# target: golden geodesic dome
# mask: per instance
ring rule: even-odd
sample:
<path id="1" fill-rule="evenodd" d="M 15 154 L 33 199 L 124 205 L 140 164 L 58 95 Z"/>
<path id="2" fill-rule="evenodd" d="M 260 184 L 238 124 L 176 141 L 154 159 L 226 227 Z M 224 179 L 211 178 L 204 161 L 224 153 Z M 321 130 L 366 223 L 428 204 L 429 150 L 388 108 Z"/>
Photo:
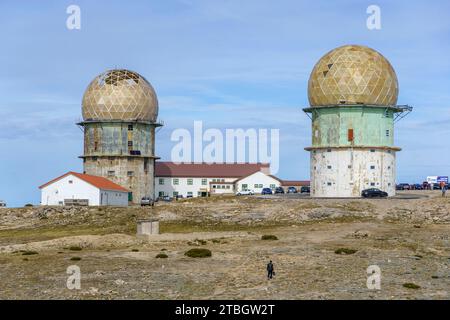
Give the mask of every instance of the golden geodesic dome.
<path id="1" fill-rule="evenodd" d="M 308 85 L 308 91 L 309 101 L 311 106 L 320 106 L 346 104 L 393 105 L 397 103 L 399 89 L 397 77 L 393 68 L 387 59 L 375 50 L 364 46 L 354 45 L 347 45 L 334 49 L 321 58 L 315 66 L 311 74 Z"/>
<path id="2" fill-rule="evenodd" d="M 118 69 L 104 72 L 95 78 L 90 84 L 84 94 L 82 105 L 82 113 L 84 121 L 93 120 L 133 120 L 156 121 L 158 114 L 158 102 L 156 94 L 150 83 L 143 77 L 137 73 L 127 70 L 123 70 Z"/>

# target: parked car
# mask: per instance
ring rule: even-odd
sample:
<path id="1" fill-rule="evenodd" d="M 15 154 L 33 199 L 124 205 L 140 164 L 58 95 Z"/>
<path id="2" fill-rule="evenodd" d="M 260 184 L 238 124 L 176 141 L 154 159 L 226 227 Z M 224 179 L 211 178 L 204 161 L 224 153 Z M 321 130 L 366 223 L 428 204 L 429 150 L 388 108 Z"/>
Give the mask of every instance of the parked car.
<path id="1" fill-rule="evenodd" d="M 270 188 L 263 188 L 261 194 L 264 195 L 269 194 L 273 194 L 272 189 Z"/>
<path id="2" fill-rule="evenodd" d="M 150 197 L 142 197 L 141 202 L 141 206 L 154 206 L 154 202 L 152 198 Z"/>
<path id="3" fill-rule="evenodd" d="M 301 193 L 310 193 L 310 186 L 302 186 L 300 192 Z"/>
<path id="4" fill-rule="evenodd" d="M 422 190 L 424 189 L 422 185 L 420 184 L 413 184 L 412 187 L 412 189 L 417 190 Z"/>
<path id="5" fill-rule="evenodd" d="M 246 195 L 254 195 L 254 191 L 249 189 L 242 189 L 242 190 L 237 192 L 236 194 L 237 196 Z"/>
<path id="6" fill-rule="evenodd" d="M 6 207 L 6 202 L 2 200 L 0 200 L 0 207 Z"/>
<path id="7" fill-rule="evenodd" d="M 173 200 L 173 198 L 167 195 L 165 196 L 163 196 L 159 197 L 159 200 L 167 202 L 169 202 Z"/>
<path id="8" fill-rule="evenodd" d="M 380 197 L 387 197 L 388 195 L 389 194 L 385 192 L 375 188 L 369 188 L 371 189 L 366 189 L 362 191 L 361 195 L 365 198 Z"/>
<path id="9" fill-rule="evenodd" d="M 401 183 L 396 186 L 396 190 L 411 190 L 411 186 L 409 184 L 405 183 Z"/>
<path id="10" fill-rule="evenodd" d="M 275 190 L 275 194 L 284 194 L 285 192 L 283 188 L 281 187 L 277 187 Z"/>
<path id="11" fill-rule="evenodd" d="M 296 188 L 291 186 L 291 187 L 288 188 L 287 193 L 297 193 L 298 192 Z"/>

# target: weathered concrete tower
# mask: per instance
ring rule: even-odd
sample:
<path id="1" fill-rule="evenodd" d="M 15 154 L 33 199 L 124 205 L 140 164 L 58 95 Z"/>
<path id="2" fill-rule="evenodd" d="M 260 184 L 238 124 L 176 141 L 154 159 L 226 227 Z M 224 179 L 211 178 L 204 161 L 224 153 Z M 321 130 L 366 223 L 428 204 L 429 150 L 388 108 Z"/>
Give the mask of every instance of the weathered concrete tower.
<path id="1" fill-rule="evenodd" d="M 395 195 L 396 159 L 396 152 L 402 150 L 394 145 L 394 121 L 413 108 L 406 106 L 397 106 L 398 90 L 398 81 L 394 70 L 386 58 L 376 51 L 362 46 L 348 45 L 333 50 L 320 59 L 314 68 L 309 79 L 308 92 L 310 107 L 303 110 L 312 118 L 312 146 L 305 149 L 311 152 L 311 197 L 360 197 L 362 189 L 377 188 L 386 192 L 391 196 Z"/>
<path id="2" fill-rule="evenodd" d="M 88 174 L 105 177 L 130 190 L 129 197 L 130 202 L 138 203 L 142 197 L 147 196 L 154 197 L 154 173 L 155 151 L 155 128 L 162 125 L 157 122 L 158 110 L 158 102 L 156 94 L 153 88 L 147 80 L 137 73 L 126 70 L 111 70 L 103 73 L 97 77 L 91 82 L 84 95 L 82 105 L 83 122 L 78 124 L 84 129 L 84 155 L 82 156 L 84 163 L 84 172 Z"/>

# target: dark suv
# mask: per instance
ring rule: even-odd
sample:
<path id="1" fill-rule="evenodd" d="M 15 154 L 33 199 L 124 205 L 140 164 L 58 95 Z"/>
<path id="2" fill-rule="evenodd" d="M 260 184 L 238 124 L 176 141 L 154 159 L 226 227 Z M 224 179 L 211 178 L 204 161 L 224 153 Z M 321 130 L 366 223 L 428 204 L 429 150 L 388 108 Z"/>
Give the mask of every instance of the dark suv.
<path id="1" fill-rule="evenodd" d="M 409 184 L 405 183 L 401 183 L 397 185 L 396 190 L 410 190 L 411 188 L 411 186 Z"/>
<path id="2" fill-rule="evenodd" d="M 310 193 L 310 186 L 302 186 L 300 192 L 303 193 Z"/>
<path id="3" fill-rule="evenodd" d="M 298 192 L 296 188 L 292 186 L 290 187 L 288 187 L 288 189 L 287 193 L 297 193 Z"/>
<path id="4" fill-rule="evenodd" d="M 362 191 L 361 195 L 365 198 L 380 197 L 387 197 L 388 195 L 389 194 L 385 192 L 375 188 L 369 188 L 371 189 L 366 189 Z"/>
<path id="5" fill-rule="evenodd" d="M 281 187 L 277 187 L 275 190 L 275 194 L 284 194 L 285 192 L 283 188 Z"/>
<path id="6" fill-rule="evenodd" d="M 271 194 L 273 193 L 271 188 L 263 188 L 261 193 L 262 195 Z"/>

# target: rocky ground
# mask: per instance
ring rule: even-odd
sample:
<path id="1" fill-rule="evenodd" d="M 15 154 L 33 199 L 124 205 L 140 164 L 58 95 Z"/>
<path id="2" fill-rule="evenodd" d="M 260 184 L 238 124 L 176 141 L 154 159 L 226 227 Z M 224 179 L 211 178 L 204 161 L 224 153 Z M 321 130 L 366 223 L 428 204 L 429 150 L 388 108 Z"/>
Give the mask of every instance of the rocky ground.
<path id="1" fill-rule="evenodd" d="M 409 196 L 383 200 L 377 199 L 327 199 L 315 200 L 303 197 L 217 197 L 206 199 L 193 199 L 169 203 L 159 203 L 153 208 L 34 208 L 0 209 L 0 299 L 311 299 L 450 299 L 450 198 L 440 198 L 438 192 L 416 191 L 402 193 Z M 136 220 L 148 217 L 159 217 L 162 235 L 149 240 L 135 238 Z M 381 290 L 367 289 L 367 267 L 375 264 L 381 269 Z M 67 268 L 72 265 L 79 266 L 81 273 L 81 289 L 72 291 L 67 288 Z M 206 248 L 212 251 L 212 258 L 189 258 L 183 254 L 191 248 Z M 275 262 L 276 277 L 268 282 L 265 276 L 265 265 L 270 258 Z M 261 235 L 275 235 L 279 240 L 261 240 Z M 349 254 L 337 254 L 336 250 L 344 248 Z M 416 289 L 404 287 L 408 283 L 420 286 Z M 168 258 L 155 258 L 160 253 L 166 254 Z"/>

